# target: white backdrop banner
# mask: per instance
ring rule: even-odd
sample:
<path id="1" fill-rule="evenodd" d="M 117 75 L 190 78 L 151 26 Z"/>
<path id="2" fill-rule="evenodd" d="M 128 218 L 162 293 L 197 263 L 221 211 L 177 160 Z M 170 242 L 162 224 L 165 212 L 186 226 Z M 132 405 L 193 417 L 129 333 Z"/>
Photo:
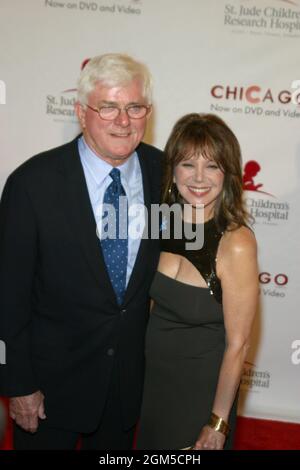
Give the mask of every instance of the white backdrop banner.
<path id="1" fill-rule="evenodd" d="M 163 148 L 172 126 L 179 117 L 188 112 L 210 112 L 218 114 L 230 125 L 240 141 L 243 153 L 245 194 L 248 206 L 256 221 L 255 230 L 259 246 L 261 293 L 261 307 L 254 327 L 252 347 L 244 369 L 241 388 L 240 413 L 249 416 L 300 422 L 299 394 L 300 390 L 300 326 L 298 302 L 300 279 L 300 258 L 297 233 L 300 227 L 300 73 L 298 60 L 300 47 L 300 0 L 95 0 L 91 2 L 74 0 L 0 0 L 0 96 L 1 142 L 0 192 L 9 173 L 17 166 L 32 155 L 70 140 L 80 131 L 73 108 L 76 97 L 76 82 L 83 62 L 90 57 L 108 52 L 125 52 L 146 63 L 152 71 L 155 80 L 154 111 L 145 141 Z"/>

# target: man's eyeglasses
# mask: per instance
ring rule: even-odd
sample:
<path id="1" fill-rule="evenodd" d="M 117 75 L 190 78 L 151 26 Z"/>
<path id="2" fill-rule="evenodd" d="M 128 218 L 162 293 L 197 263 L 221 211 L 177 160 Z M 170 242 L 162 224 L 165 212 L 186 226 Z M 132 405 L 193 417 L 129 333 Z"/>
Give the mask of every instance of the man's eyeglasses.
<path id="1" fill-rule="evenodd" d="M 128 117 L 132 119 L 141 119 L 145 117 L 149 113 L 151 109 L 151 105 L 144 105 L 134 104 L 126 106 L 122 108 L 118 106 L 102 106 L 98 108 L 94 108 L 87 104 L 86 105 L 88 108 L 98 113 L 101 119 L 110 121 L 116 119 L 120 114 L 123 109 L 126 112 Z"/>

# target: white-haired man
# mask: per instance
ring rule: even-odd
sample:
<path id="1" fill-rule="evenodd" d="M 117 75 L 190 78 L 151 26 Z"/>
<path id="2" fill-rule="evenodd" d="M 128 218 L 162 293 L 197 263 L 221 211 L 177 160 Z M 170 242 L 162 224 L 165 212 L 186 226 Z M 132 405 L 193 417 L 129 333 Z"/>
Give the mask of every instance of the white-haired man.
<path id="1" fill-rule="evenodd" d="M 142 204 L 150 211 L 151 203 L 159 203 L 161 151 L 142 142 L 151 108 L 151 76 L 144 65 L 123 54 L 106 54 L 91 59 L 84 68 L 79 79 L 76 111 L 83 133 L 70 143 L 35 156 L 22 165 L 10 175 L 4 188 L 0 208 L 0 330 L 7 349 L 6 365 L 1 367 L 0 392 L 10 397 L 10 414 L 14 421 L 14 444 L 16 449 L 74 449 L 80 435 L 83 449 L 131 449 L 135 423 L 139 415 L 143 379 L 144 337 L 149 305 L 148 292 L 159 254 L 159 242 L 146 237 L 126 237 L 135 221 L 128 210 L 126 236 L 121 237 L 118 229 L 114 237 L 99 235 L 96 229 L 107 214 L 102 207 L 109 203 L 116 211 L 116 224 L 121 222 L 121 213 L 117 205 L 122 195 L 126 208 Z"/>

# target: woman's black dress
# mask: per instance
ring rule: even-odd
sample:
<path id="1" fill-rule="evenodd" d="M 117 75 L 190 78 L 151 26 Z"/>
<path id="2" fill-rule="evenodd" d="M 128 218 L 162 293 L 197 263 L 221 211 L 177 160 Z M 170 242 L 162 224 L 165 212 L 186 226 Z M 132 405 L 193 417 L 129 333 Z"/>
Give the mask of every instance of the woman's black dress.
<path id="1" fill-rule="evenodd" d="M 194 444 L 202 428 L 209 420 L 212 409 L 221 364 L 225 346 L 225 334 L 222 304 L 222 295 L 220 282 L 216 275 L 216 253 L 222 233 L 218 231 L 215 223 L 212 219 L 204 224 L 204 246 L 200 251 L 186 250 L 185 239 L 177 240 L 173 239 L 161 241 L 163 251 L 185 256 L 199 271 L 206 282 L 207 288 L 198 287 L 182 283 L 157 271 L 151 289 L 151 296 L 155 303 L 151 313 L 146 336 L 146 370 L 143 402 L 137 442 L 137 449 L 181 449 Z M 231 448 L 236 415 L 236 399 L 229 420 L 231 431 L 224 448 Z"/>

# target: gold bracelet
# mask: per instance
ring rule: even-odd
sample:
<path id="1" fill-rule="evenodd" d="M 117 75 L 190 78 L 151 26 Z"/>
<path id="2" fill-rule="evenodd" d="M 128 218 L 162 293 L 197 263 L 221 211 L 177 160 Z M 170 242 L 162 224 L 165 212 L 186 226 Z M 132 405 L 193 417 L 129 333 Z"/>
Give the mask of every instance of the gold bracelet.
<path id="1" fill-rule="evenodd" d="M 227 422 L 220 417 L 213 413 L 211 413 L 210 422 L 209 420 L 208 426 L 215 430 L 216 431 L 220 432 L 226 436 L 227 437 L 229 433 L 230 429 L 230 428 Z"/>

